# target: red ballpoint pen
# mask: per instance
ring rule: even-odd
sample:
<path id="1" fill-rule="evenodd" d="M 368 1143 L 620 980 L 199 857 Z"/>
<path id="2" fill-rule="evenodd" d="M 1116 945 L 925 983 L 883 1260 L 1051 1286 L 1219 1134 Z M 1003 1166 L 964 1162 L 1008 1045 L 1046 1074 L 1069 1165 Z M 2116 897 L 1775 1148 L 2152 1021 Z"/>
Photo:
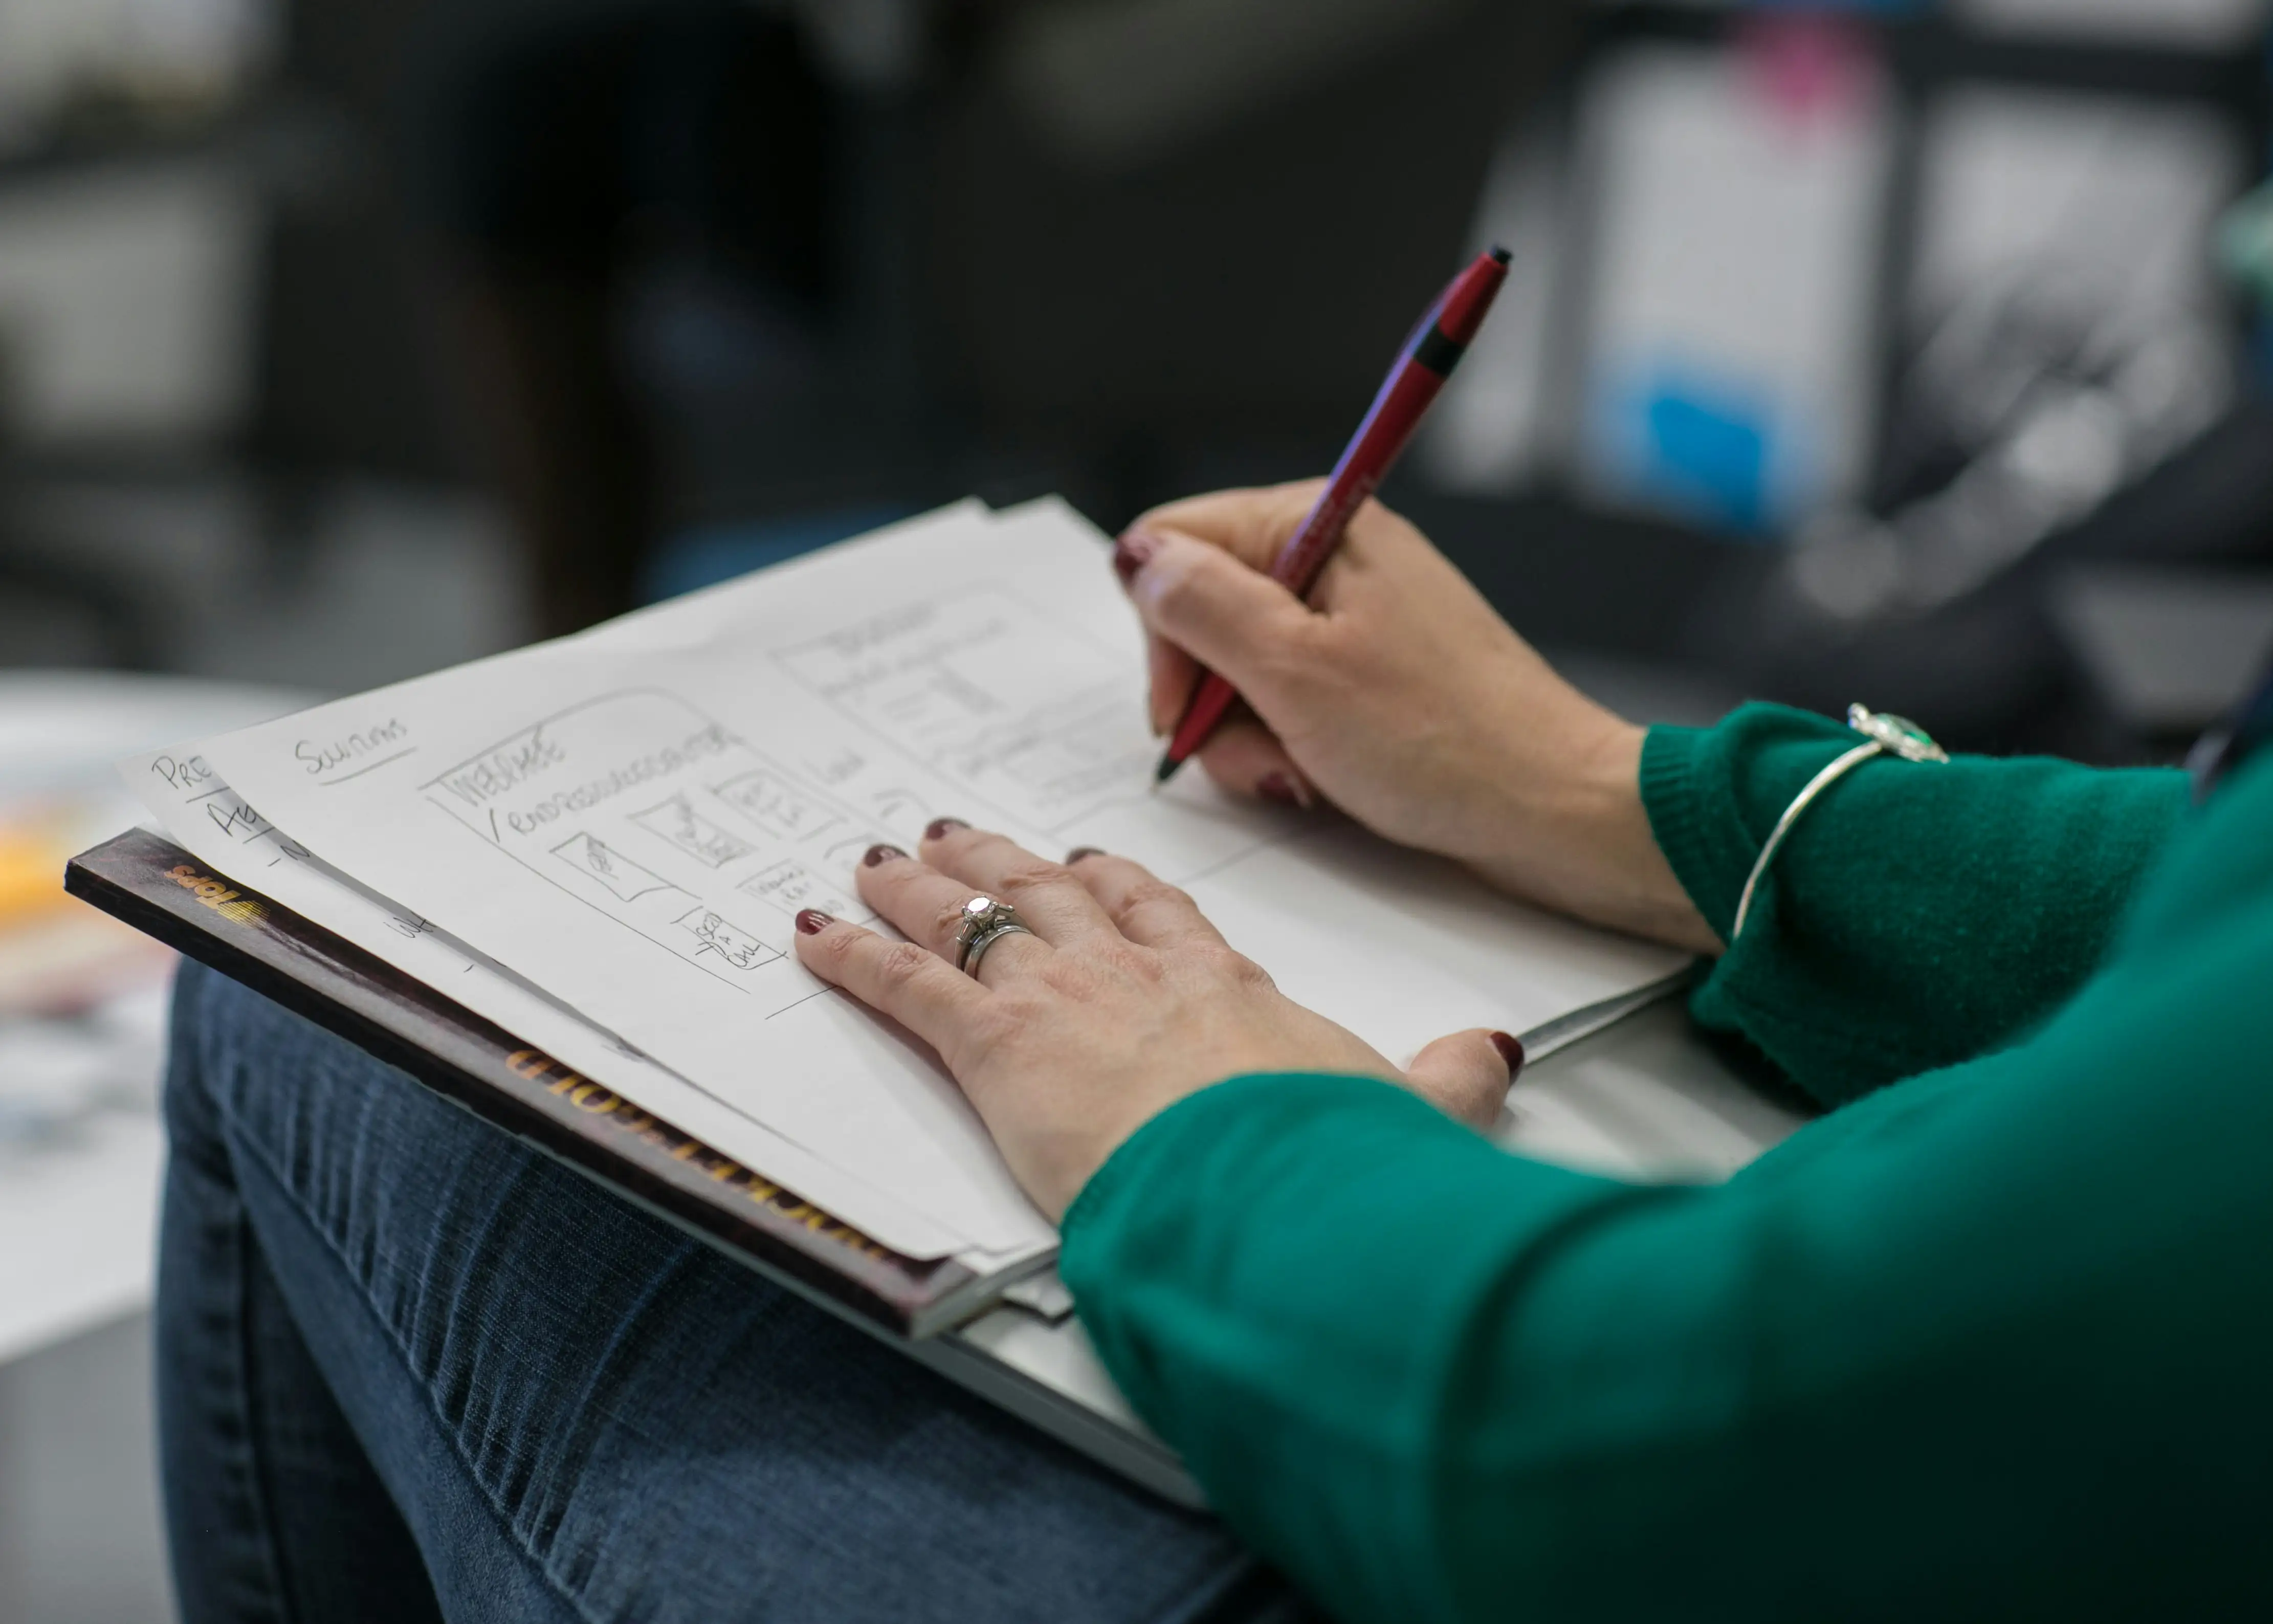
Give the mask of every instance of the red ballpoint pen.
<path id="1" fill-rule="evenodd" d="M 1349 521 L 1386 477 L 1481 327 L 1505 279 L 1510 254 L 1496 247 L 1482 255 L 1454 279 L 1407 342 L 1320 498 L 1273 562 L 1272 577 L 1298 596 L 1306 596 L 1342 539 Z M 1156 782 L 1164 783 L 1207 741 L 1238 695 L 1230 683 L 1212 672 L 1204 673 L 1175 731 L 1156 773 Z"/>

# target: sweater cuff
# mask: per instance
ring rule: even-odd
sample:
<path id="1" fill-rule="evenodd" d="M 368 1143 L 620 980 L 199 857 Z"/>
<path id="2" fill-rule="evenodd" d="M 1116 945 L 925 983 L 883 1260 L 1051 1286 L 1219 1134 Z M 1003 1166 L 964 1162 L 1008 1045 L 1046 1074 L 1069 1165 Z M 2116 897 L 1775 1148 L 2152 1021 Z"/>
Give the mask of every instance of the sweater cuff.
<path id="1" fill-rule="evenodd" d="M 1657 725 L 1646 734 L 1639 774 L 1640 792 L 1655 839 L 1693 905 L 1724 941 L 1734 901 L 1722 906 L 1719 876 L 1728 865 L 1716 859 L 1707 832 L 1700 780 L 1709 730 Z"/>
<path id="2" fill-rule="evenodd" d="M 1777 705 L 1745 704 L 1712 729 L 1654 726 L 1646 737 L 1639 778 L 1641 795 L 1657 842 L 1695 907 L 1724 942 L 1729 938 L 1739 898 L 1768 833 L 1797 793 L 1822 767 L 1856 742 L 1850 729 L 1832 719 Z"/>

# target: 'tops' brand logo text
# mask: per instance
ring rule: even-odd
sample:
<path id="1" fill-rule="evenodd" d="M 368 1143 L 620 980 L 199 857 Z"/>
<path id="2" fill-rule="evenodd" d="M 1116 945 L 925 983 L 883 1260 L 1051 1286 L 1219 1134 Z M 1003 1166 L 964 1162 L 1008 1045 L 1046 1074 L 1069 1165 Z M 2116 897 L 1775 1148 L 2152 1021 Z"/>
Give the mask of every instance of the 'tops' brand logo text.
<path id="1" fill-rule="evenodd" d="M 217 878 L 199 874 L 194 868 L 185 865 L 170 869 L 169 876 L 177 884 L 191 891 L 201 904 L 236 923 L 257 926 L 266 919 L 266 907 L 259 901 L 243 896 Z"/>

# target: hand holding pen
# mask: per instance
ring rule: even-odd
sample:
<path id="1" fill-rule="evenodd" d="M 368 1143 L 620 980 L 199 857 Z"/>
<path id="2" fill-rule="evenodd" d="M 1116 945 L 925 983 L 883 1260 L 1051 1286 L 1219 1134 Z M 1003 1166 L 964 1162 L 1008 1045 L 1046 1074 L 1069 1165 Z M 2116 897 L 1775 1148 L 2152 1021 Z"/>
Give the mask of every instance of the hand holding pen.
<path id="1" fill-rule="evenodd" d="M 1326 563 L 1340 545 L 1350 520 L 1377 489 L 1402 453 L 1480 329 L 1505 280 L 1510 255 L 1496 247 L 1481 255 L 1450 284 L 1415 327 L 1318 499 L 1272 564 L 1272 577 L 1299 598 L 1308 596 Z M 1197 687 L 1158 769 L 1157 780 L 1164 783 L 1206 743 L 1239 695 L 1231 683 L 1212 671 Z"/>
<path id="2" fill-rule="evenodd" d="M 1467 864 L 1507 892 L 1597 921 L 1707 951 L 1715 944 L 1658 850 L 1635 788 L 1643 733 L 1576 691 L 1527 645 L 1417 529 L 1376 501 L 1358 507 L 1305 601 L 1272 573 L 1328 494 L 1325 481 L 1190 498 L 1144 514 L 1121 539 L 1114 564 L 1147 629 L 1152 725 L 1161 734 L 1174 729 L 1206 675 L 1219 673 L 1248 704 L 1226 715 L 1198 754 L 1210 777 L 1232 793 L 1307 806 L 1326 801 L 1378 836 Z"/>

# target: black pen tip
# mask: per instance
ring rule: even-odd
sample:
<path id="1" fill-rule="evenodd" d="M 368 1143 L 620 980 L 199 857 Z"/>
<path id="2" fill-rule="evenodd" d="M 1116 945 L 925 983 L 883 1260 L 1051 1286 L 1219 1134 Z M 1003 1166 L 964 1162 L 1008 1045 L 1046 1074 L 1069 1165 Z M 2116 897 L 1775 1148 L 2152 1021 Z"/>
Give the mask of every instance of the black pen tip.
<path id="1" fill-rule="evenodd" d="M 1171 755 L 1163 756 L 1156 770 L 1154 782 L 1156 786 L 1167 783 L 1176 772 L 1182 763 L 1179 758 Z"/>
<path id="2" fill-rule="evenodd" d="M 1495 245 L 1489 251 L 1491 258 L 1503 267 L 1512 263 L 1512 252 L 1504 246 Z"/>

